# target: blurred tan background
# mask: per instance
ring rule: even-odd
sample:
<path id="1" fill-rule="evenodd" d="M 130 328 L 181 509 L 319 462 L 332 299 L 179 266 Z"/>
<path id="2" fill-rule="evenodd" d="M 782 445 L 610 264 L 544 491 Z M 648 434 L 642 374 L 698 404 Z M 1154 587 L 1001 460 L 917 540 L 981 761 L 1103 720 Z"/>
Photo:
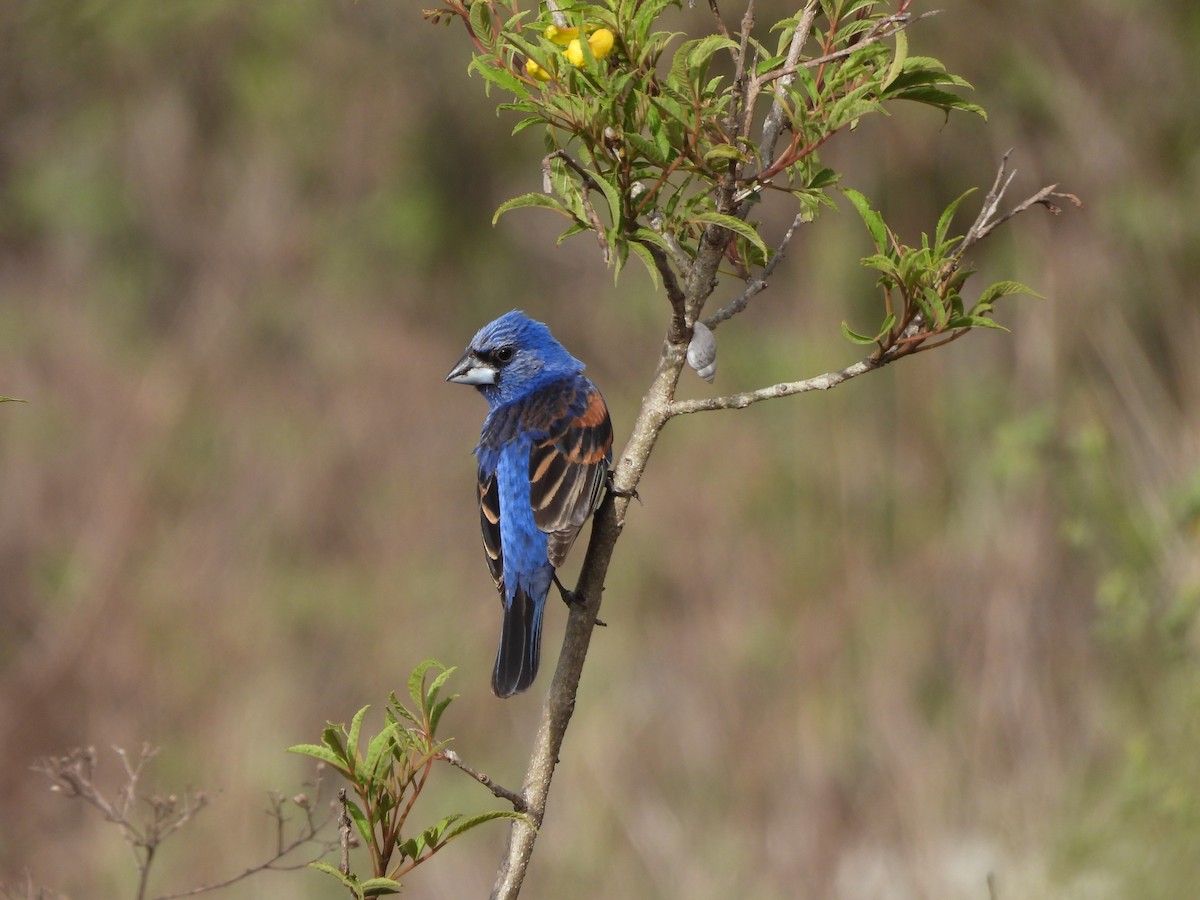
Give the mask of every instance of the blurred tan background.
<path id="1" fill-rule="evenodd" d="M 655 363 L 666 306 L 634 264 L 615 288 L 586 235 L 556 248 L 554 217 L 523 210 L 489 226 L 500 201 L 539 186 L 540 136 L 512 129 L 465 71 L 469 47 L 461 31 L 424 25 L 416 4 L 387 0 L 13 0 L 0 6 L 0 393 L 30 401 L 0 406 L 0 879 L 77 897 L 132 897 L 134 872 L 115 829 L 29 771 L 38 756 L 95 744 L 107 787 L 119 783 L 111 746 L 161 745 L 148 787 L 219 791 L 213 805 L 162 851 L 152 895 L 226 878 L 269 854 L 266 791 L 297 792 L 312 771 L 284 749 L 386 697 L 425 656 L 459 667 L 444 730 L 468 762 L 517 787 L 561 634 L 563 609 L 550 604 L 542 678 L 528 695 L 502 703 L 487 690 L 500 612 L 479 548 L 471 455 L 485 404 L 442 379 L 478 325 L 515 306 L 547 321 L 607 393 L 621 443 Z M 1200 10 L 1189 2 L 958 2 L 911 32 L 912 51 L 936 56 L 974 83 L 991 122 L 906 108 L 832 141 L 825 156 L 913 242 L 966 186 L 989 185 L 1002 151 L 1014 147 L 1014 201 L 1055 180 L 1087 203 L 1056 218 L 1034 209 L 979 248 L 980 282 L 1018 277 L 1050 299 L 1016 299 L 998 314 L 1013 334 L 981 333 L 829 392 L 673 422 L 656 452 L 610 574 L 603 613 L 525 894 L 533 898 L 985 898 L 991 871 L 1001 898 L 1193 898 L 1200 883 L 1200 536 L 1200 325 L 1194 292 L 1200 272 L 1200 122 L 1194 102 Z M 846 203 L 799 234 L 787 261 L 750 313 L 721 329 L 721 392 L 817 374 L 857 358 L 838 327 L 878 321 L 863 229 Z M 408 897 L 484 897 L 505 836 L 499 824 L 468 835 L 408 881 Z M 262 874 L 219 897 L 341 897 L 322 875 Z M 425 820 L 496 805 L 459 773 L 447 770 L 416 813 Z M 670 28 L 709 21 L 699 11 L 671 14 Z M 760 22 L 790 10 L 763 2 Z M 686 395 L 711 391 L 688 374 Z"/>

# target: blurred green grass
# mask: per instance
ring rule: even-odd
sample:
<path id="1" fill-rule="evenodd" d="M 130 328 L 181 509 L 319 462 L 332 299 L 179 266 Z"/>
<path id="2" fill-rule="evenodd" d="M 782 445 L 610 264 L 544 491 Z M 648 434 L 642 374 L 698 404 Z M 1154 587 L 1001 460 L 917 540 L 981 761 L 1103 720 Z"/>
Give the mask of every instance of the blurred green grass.
<path id="1" fill-rule="evenodd" d="M 161 862 L 159 892 L 222 878 L 267 853 L 264 791 L 293 792 L 310 773 L 282 750 L 394 690 L 426 655 L 459 667 L 446 730 L 465 759 L 507 784 L 518 783 L 537 717 L 539 692 L 502 704 L 487 691 L 499 609 L 479 553 L 470 455 L 484 407 L 441 379 L 477 325 L 516 305 L 549 322 L 607 393 L 619 434 L 628 430 L 659 346 L 664 305 L 635 266 L 614 287 L 587 238 L 554 248 L 555 224 L 528 211 L 488 225 L 499 202 L 540 184 L 536 136 L 514 139 L 466 68 L 463 36 L 421 24 L 415 8 L 389 2 L 37 2 L 0 7 L 0 393 L 30 400 L 0 410 L 0 881 L 34 880 L 75 896 L 128 896 L 133 874 L 113 829 L 50 793 L 28 765 L 77 744 L 163 745 L 154 773 L 163 790 L 191 784 L 222 793 Z M 915 28 L 910 40 L 974 82 L 990 124 L 905 111 L 831 143 L 827 156 L 913 240 L 965 186 L 989 183 L 1002 151 L 1016 147 L 1014 197 L 1056 179 L 1088 204 L 1055 220 L 1033 210 L 980 250 L 982 277 L 1019 277 L 1051 299 L 1017 301 L 1000 314 L 1012 335 L 981 334 L 824 394 L 674 422 L 657 449 L 609 577 L 606 604 L 526 893 L 535 897 L 985 897 L 985 873 L 995 871 L 1002 896 L 1189 897 L 1200 877 L 1200 772 L 1197 768 L 1200 380 L 1194 291 L 1199 265 L 1197 122 L 1184 86 L 1194 82 L 1200 15 L 1184 2 L 1161 3 L 1153 16 L 1111 2 L 955 6 Z M 722 391 L 817 373 L 854 359 L 838 325 L 872 309 L 865 237 L 852 215 L 828 215 L 806 228 L 755 310 L 720 331 Z M 408 885 L 413 896 L 475 896 L 487 891 L 504 836 L 501 827 L 469 836 Z M 224 897 L 325 896 L 319 876 L 265 875 Z M 487 798 L 448 771 L 428 799 L 428 816 L 487 807 Z M 552 666 L 564 613 L 550 609 L 545 664 Z"/>

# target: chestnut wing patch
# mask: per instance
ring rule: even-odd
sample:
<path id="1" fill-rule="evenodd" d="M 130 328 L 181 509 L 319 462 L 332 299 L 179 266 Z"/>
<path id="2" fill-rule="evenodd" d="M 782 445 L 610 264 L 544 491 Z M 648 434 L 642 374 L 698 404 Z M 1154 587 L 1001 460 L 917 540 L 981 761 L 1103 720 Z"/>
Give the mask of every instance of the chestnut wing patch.
<path id="1" fill-rule="evenodd" d="M 549 535 L 548 558 L 552 566 L 559 567 L 565 559 L 581 528 L 596 507 L 609 465 L 612 439 L 611 423 L 606 405 L 598 390 L 584 382 L 586 392 L 572 408 L 549 429 L 547 438 L 532 445 L 530 456 L 531 505 L 538 528 Z"/>

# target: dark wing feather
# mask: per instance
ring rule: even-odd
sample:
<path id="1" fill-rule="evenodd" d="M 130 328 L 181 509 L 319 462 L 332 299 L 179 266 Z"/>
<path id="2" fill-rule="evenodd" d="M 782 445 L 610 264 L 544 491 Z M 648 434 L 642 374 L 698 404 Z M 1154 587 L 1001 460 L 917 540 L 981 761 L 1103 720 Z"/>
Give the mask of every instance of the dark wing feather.
<path id="1" fill-rule="evenodd" d="M 597 506 L 611 458 L 612 430 L 607 407 L 599 391 L 581 376 L 576 382 L 565 414 L 555 420 L 547 430 L 547 437 L 535 443 L 530 454 L 531 505 L 537 527 L 549 535 L 548 560 L 555 568 L 561 565 L 583 525 Z"/>
<path id="2" fill-rule="evenodd" d="M 503 561 L 500 526 L 500 503 L 496 475 L 494 471 L 489 475 L 481 468 L 478 473 L 478 487 L 481 527 L 486 558 L 490 572 L 495 582 L 497 589 L 503 592 Z"/>

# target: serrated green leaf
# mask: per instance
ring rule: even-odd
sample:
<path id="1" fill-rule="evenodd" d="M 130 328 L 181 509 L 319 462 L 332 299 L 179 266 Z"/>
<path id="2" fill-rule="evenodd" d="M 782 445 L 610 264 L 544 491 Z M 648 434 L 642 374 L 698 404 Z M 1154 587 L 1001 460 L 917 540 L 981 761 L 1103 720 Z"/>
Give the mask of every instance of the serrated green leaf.
<path id="1" fill-rule="evenodd" d="M 518 819 L 529 823 L 530 821 L 527 815 L 510 810 L 494 810 L 463 819 L 456 824 L 444 837 L 443 844 L 484 823 L 500 819 Z"/>
<path id="2" fill-rule="evenodd" d="M 939 218 L 934 237 L 934 247 L 940 247 L 944 244 L 950 224 L 960 204 L 969 196 L 975 192 L 976 188 L 971 188 L 961 194 L 946 207 Z"/>
<path id="3" fill-rule="evenodd" d="M 348 733 L 346 742 L 348 754 L 357 756 L 358 746 L 362 723 L 369 706 L 364 706 L 353 717 Z"/>
<path id="4" fill-rule="evenodd" d="M 420 837 L 415 838 L 411 838 L 402 842 L 397 842 L 396 848 L 403 858 L 415 860 L 424 847 L 423 842 Z"/>
<path id="5" fill-rule="evenodd" d="M 621 197 L 616 186 L 607 179 L 595 171 L 589 171 L 588 173 L 604 195 L 609 211 L 610 220 L 615 228 L 620 224 L 622 215 Z"/>
<path id="6" fill-rule="evenodd" d="M 394 880 L 382 877 L 375 877 L 362 882 L 359 886 L 364 897 L 378 896 L 401 893 L 402 885 Z"/>
<path id="7" fill-rule="evenodd" d="M 1000 297 L 1018 294 L 1024 294 L 1039 299 L 1045 299 L 1043 296 L 1022 283 L 1015 281 L 1007 280 L 994 283 L 984 290 L 980 296 L 978 303 L 992 303 Z"/>
<path id="8" fill-rule="evenodd" d="M 627 242 L 629 248 L 643 263 L 651 278 L 654 290 L 657 291 L 660 286 L 660 280 L 656 262 L 647 247 L 635 240 Z"/>
<path id="9" fill-rule="evenodd" d="M 317 861 L 308 863 L 308 867 L 326 874 L 337 879 L 345 887 L 352 891 L 358 900 L 364 900 L 364 895 L 357 882 L 357 880 L 353 875 L 349 876 L 344 875 L 339 869 L 327 863 Z"/>
<path id="10" fill-rule="evenodd" d="M 455 667 L 445 668 L 433 679 L 425 693 L 425 709 L 431 709 L 437 699 L 438 693 L 455 670 Z"/>
<path id="11" fill-rule="evenodd" d="M 376 735 L 369 741 L 362 771 L 363 776 L 372 784 L 377 783 L 380 777 L 379 772 L 381 761 L 397 741 L 401 730 L 399 725 L 389 725 Z"/>
<path id="12" fill-rule="evenodd" d="M 568 218 L 575 218 L 564 209 L 561 203 L 557 198 L 544 194 L 531 192 L 516 197 L 502 203 L 493 216 L 492 224 L 495 225 L 501 216 L 512 210 L 527 207 L 537 207 L 549 209 Z"/>
<path id="13" fill-rule="evenodd" d="M 727 161 L 734 160 L 742 162 L 746 162 L 749 158 L 743 152 L 733 145 L 725 144 L 720 144 L 712 148 L 705 153 L 704 158 L 706 164 L 712 165 L 719 161 L 723 160 Z"/>
<path id="14" fill-rule="evenodd" d="M 533 115 L 520 120 L 512 129 L 511 134 L 515 135 L 529 127 L 537 125 L 546 124 L 545 119 L 541 116 L 537 115 Z"/>
<path id="15" fill-rule="evenodd" d="M 925 302 L 922 308 L 932 311 L 934 328 L 939 331 L 945 328 L 949 313 L 944 299 L 932 287 L 922 287 L 919 292 Z"/>
<path id="16" fill-rule="evenodd" d="M 955 109 L 975 114 L 987 121 L 986 111 L 979 105 L 967 101 L 955 94 L 927 85 L 919 85 L 888 93 L 889 99 L 900 99 L 912 101 L 935 107 L 948 112 Z"/>
<path id="17" fill-rule="evenodd" d="M 819 190 L 834 185 L 841 177 L 839 173 L 830 168 L 821 168 L 812 176 L 807 185 L 808 190 Z"/>
<path id="18" fill-rule="evenodd" d="M 658 144 L 639 134 L 630 133 L 626 135 L 627 142 L 639 155 L 660 168 L 665 167 L 670 163 L 667 157 L 661 153 Z"/>
<path id="19" fill-rule="evenodd" d="M 1010 330 L 993 319 L 985 316 L 970 315 L 966 316 L 952 317 L 947 324 L 947 328 L 954 329 L 980 327 L 1006 331 Z"/>
<path id="20" fill-rule="evenodd" d="M 322 736 L 323 743 L 339 758 L 348 764 L 352 765 L 351 761 L 348 757 L 346 749 L 342 741 L 340 726 L 336 726 L 330 723 L 323 729 Z"/>
<path id="21" fill-rule="evenodd" d="M 744 221 L 733 216 L 714 212 L 700 212 L 692 215 L 691 220 L 693 222 L 714 225 L 727 229 L 742 237 L 766 254 L 767 250 L 766 245 L 756 230 Z"/>
<path id="22" fill-rule="evenodd" d="M 871 208 L 870 201 L 864 195 L 853 189 L 847 188 L 842 191 L 858 212 L 866 225 L 877 250 L 881 253 L 886 253 L 888 246 L 888 234 L 886 225 L 880 213 Z"/>
<path id="23" fill-rule="evenodd" d="M 345 762 L 342 758 L 336 755 L 325 746 L 313 744 L 298 744 L 287 748 L 286 752 L 309 756 L 332 765 L 340 772 L 347 773 Z"/>
<path id="24" fill-rule="evenodd" d="M 645 124 L 656 149 L 656 158 L 663 161 L 665 166 L 672 156 L 672 149 L 669 135 L 657 108 L 655 105 L 649 105 L 646 111 Z"/>
<path id="25" fill-rule="evenodd" d="M 418 720 L 414 714 L 399 702 L 395 692 L 392 692 L 389 697 L 389 708 L 388 712 L 389 720 L 389 724 L 395 723 L 397 715 L 412 724 L 418 724 Z"/>
<path id="26" fill-rule="evenodd" d="M 700 40 L 685 42 L 677 53 L 677 58 L 681 55 L 685 56 L 687 68 L 692 71 L 700 70 L 715 53 L 723 49 L 737 50 L 739 45 L 730 38 L 719 35 L 710 35 Z"/>
<path id="27" fill-rule="evenodd" d="M 430 729 L 431 735 L 435 733 L 441 718 L 445 710 L 451 702 L 459 696 L 456 694 L 449 697 L 444 698 L 433 705 L 430 714 Z"/>
<path id="28" fill-rule="evenodd" d="M 468 66 L 468 70 L 478 72 L 488 84 L 495 84 L 520 99 L 529 99 L 531 95 L 526 84 L 519 78 L 506 68 L 502 68 L 481 57 L 475 57 Z"/>
<path id="29" fill-rule="evenodd" d="M 575 222 L 560 234 L 557 239 L 556 243 L 560 244 L 568 238 L 573 236 L 578 233 L 591 231 L 590 226 L 584 223 L 579 222 Z"/>
<path id="30" fill-rule="evenodd" d="M 867 345 L 876 343 L 876 339 L 872 337 L 860 334 L 852 330 L 849 326 L 847 322 L 843 321 L 842 326 L 843 335 L 850 341 L 856 344 Z"/>
<path id="31" fill-rule="evenodd" d="M 907 33 L 904 29 L 895 33 L 895 53 L 887 74 L 884 79 L 882 86 L 885 90 L 902 72 L 908 53 L 908 46 Z"/>
<path id="32" fill-rule="evenodd" d="M 482 40 L 487 42 L 490 35 L 489 18 L 489 3 L 477 3 L 471 5 L 469 12 L 469 21 L 472 32 Z"/>

